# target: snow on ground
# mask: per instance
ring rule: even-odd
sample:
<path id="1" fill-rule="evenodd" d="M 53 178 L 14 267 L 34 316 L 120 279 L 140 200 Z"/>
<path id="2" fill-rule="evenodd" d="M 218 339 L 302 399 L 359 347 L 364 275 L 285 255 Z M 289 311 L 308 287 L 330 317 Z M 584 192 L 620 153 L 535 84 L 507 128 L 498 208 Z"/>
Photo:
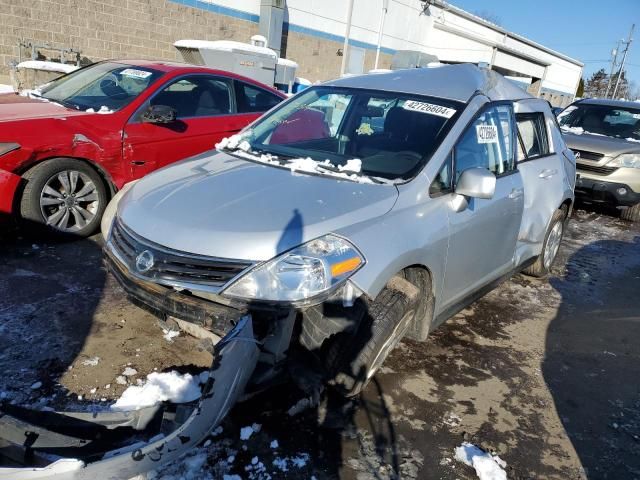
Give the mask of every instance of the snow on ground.
<path id="1" fill-rule="evenodd" d="M 163 373 L 154 372 L 146 376 L 148 380 L 141 385 L 133 385 L 127 388 L 116 402 L 111 407 L 112 410 L 122 411 L 139 409 L 143 407 L 151 406 L 164 401 L 170 401 L 174 403 L 183 403 L 192 401 L 198 399 L 201 394 L 200 384 L 201 377 L 188 374 L 182 375 L 175 371 Z"/>
<path id="2" fill-rule="evenodd" d="M 14 91 L 13 86 L 4 84 L 0 84 L 0 94 L 9 93 L 14 93 Z"/>
<path id="3" fill-rule="evenodd" d="M 489 453 L 470 443 L 466 442 L 455 449 L 454 455 L 456 460 L 474 468 L 479 479 L 482 480 L 506 480 L 507 476 L 505 471 L 506 463 L 498 456 L 493 456 Z"/>
<path id="4" fill-rule="evenodd" d="M 176 330 L 173 330 L 163 329 L 163 337 L 166 341 L 171 342 L 173 341 L 173 338 L 180 336 L 180 332 Z"/>

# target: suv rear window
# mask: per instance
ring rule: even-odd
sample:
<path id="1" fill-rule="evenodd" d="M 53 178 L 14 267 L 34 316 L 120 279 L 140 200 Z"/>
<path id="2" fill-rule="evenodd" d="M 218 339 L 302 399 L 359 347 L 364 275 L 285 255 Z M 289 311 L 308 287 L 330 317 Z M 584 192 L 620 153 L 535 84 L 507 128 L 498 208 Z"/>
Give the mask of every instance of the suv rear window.
<path id="1" fill-rule="evenodd" d="M 550 154 L 550 150 L 544 114 L 540 112 L 528 113 L 516 114 L 516 119 L 519 139 L 518 160 L 521 161 Z"/>

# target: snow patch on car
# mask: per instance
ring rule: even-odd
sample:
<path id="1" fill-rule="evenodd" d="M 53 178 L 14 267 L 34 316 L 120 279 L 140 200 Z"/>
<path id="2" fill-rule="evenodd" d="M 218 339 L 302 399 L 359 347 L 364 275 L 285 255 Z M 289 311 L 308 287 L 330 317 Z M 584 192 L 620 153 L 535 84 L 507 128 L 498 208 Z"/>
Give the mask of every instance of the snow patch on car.
<path id="1" fill-rule="evenodd" d="M 193 376 L 189 373 L 182 375 L 175 371 L 171 371 L 164 373 L 153 372 L 147 375 L 147 380 L 141 385 L 134 385 L 127 388 L 116 402 L 110 408 L 117 411 L 136 410 L 141 408 L 155 405 L 161 402 L 168 401 L 175 403 L 184 403 L 193 401 L 201 397 L 200 376 Z"/>

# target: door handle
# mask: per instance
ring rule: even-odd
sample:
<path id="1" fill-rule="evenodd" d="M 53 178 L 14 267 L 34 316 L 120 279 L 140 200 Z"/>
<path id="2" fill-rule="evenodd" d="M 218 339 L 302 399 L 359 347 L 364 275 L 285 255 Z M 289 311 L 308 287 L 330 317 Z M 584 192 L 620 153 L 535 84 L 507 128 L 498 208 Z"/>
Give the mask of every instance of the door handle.
<path id="1" fill-rule="evenodd" d="M 546 179 L 550 178 L 554 176 L 559 172 L 555 169 L 545 169 L 540 172 L 539 177 L 545 179 Z"/>
<path id="2" fill-rule="evenodd" d="M 523 196 L 524 194 L 524 189 L 520 188 L 513 188 L 511 192 L 508 196 L 511 199 L 517 199 Z"/>

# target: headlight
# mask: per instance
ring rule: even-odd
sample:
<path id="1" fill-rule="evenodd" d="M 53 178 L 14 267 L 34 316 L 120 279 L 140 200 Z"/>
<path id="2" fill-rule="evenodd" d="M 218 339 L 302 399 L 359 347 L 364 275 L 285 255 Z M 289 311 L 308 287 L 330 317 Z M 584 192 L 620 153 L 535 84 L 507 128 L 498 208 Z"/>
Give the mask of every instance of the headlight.
<path id="1" fill-rule="evenodd" d="M 640 153 L 627 153 L 626 154 L 622 154 L 615 158 L 606 165 L 608 166 L 617 167 L 636 168 L 640 168 Z"/>
<path id="2" fill-rule="evenodd" d="M 18 149 L 21 147 L 20 144 L 14 143 L 0 143 L 0 156 L 10 152 Z"/>
<path id="3" fill-rule="evenodd" d="M 117 192 L 106 207 L 101 220 L 101 231 L 105 242 L 108 240 L 111 230 L 119 202 L 125 194 L 138 180 L 135 180 L 124 185 L 122 189 Z"/>
<path id="4" fill-rule="evenodd" d="M 256 267 L 230 285 L 223 293 L 227 296 L 245 299 L 272 301 L 298 301 L 307 299 L 326 292 L 344 281 L 364 265 L 365 260 L 355 247 L 346 240 L 334 235 L 327 235 L 306 243 L 267 262 Z"/>

